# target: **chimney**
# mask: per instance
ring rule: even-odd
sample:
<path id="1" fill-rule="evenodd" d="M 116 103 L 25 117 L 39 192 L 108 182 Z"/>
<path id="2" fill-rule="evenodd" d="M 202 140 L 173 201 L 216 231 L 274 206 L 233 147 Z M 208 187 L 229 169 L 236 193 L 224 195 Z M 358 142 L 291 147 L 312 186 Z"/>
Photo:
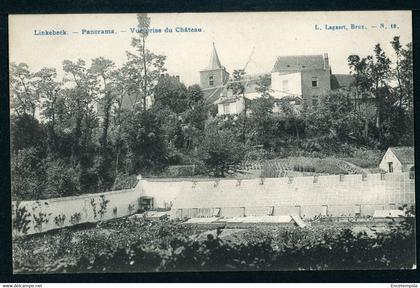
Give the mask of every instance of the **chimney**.
<path id="1" fill-rule="evenodd" d="M 180 76 L 178 75 L 176 75 L 176 78 L 179 82 L 180 80 Z"/>
<path id="2" fill-rule="evenodd" d="M 328 70 L 330 68 L 329 65 L 328 53 L 324 53 L 324 70 Z"/>

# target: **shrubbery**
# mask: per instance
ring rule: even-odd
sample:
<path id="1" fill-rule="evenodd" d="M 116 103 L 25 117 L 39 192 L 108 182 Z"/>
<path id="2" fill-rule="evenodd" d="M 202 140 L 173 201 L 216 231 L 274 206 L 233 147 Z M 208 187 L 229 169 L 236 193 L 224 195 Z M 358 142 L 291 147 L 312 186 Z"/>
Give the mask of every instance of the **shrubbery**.
<path id="1" fill-rule="evenodd" d="M 138 181 L 137 177 L 136 175 L 120 174 L 116 177 L 112 189 L 114 190 L 118 190 L 129 189 L 133 188 L 137 185 Z"/>
<path id="2" fill-rule="evenodd" d="M 352 153 L 350 157 L 345 158 L 345 160 L 362 168 L 371 168 L 378 167 L 383 155 L 385 153 L 379 150 L 372 150 L 359 148 L 355 148 Z"/>
<path id="3" fill-rule="evenodd" d="M 225 270 L 304 270 L 327 269 L 411 269 L 415 263 L 415 246 L 414 217 L 407 217 L 401 222 L 392 223 L 387 232 L 353 233 L 350 224 L 336 223 L 320 224 L 305 228 L 271 225 L 252 225 L 227 241 L 209 234 L 205 240 L 193 236 L 216 227 L 209 225 L 187 225 L 168 220 L 160 221 L 149 220 L 142 218 L 123 218 L 102 222 L 90 228 L 81 226 L 52 231 L 43 234 L 18 237 L 14 243 L 14 272 L 130 272 L 153 271 L 202 271 Z M 408 215 L 414 215 L 412 209 Z"/>

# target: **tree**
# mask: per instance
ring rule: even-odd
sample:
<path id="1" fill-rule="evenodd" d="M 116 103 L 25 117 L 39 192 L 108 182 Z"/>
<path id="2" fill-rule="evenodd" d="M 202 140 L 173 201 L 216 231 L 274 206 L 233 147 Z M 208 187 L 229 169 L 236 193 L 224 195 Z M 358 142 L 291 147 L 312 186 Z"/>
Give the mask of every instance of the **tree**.
<path id="1" fill-rule="evenodd" d="M 154 87 L 153 92 L 155 101 L 155 105 L 162 107 L 167 107 L 171 110 L 176 113 L 180 113 L 185 111 L 188 107 L 187 91 L 187 87 L 182 83 L 174 76 L 165 75 L 159 78 L 157 85 Z"/>
<path id="2" fill-rule="evenodd" d="M 59 159 L 47 158 L 45 162 L 46 184 L 43 193 L 45 198 L 58 197 L 65 197 L 69 196 L 78 195 L 80 191 L 78 184 L 78 176 L 76 172 L 71 165 L 66 164 L 63 160 Z"/>
<path id="3" fill-rule="evenodd" d="M 238 141 L 236 136 L 230 130 L 220 130 L 215 126 L 211 126 L 206 129 L 203 141 L 199 149 L 199 157 L 205 164 L 209 171 L 212 171 L 214 176 L 219 177 L 225 177 L 228 171 L 235 171 L 238 165 L 242 160 L 245 153 L 245 148 L 243 144 Z"/>
<path id="4" fill-rule="evenodd" d="M 271 88 L 271 75 L 267 74 L 260 76 L 257 82 L 256 83 L 256 90 L 263 98 L 267 98 L 271 96 L 270 92 L 272 92 Z"/>
<path id="5" fill-rule="evenodd" d="M 126 170 L 129 174 L 150 173 L 156 173 L 161 171 L 167 162 L 167 154 L 166 143 L 164 139 L 163 133 L 159 119 L 152 111 L 147 110 L 145 111 L 139 111 L 127 119 L 127 123 L 123 127 L 123 133 L 122 137 L 127 149 L 126 162 Z"/>
<path id="6" fill-rule="evenodd" d="M 241 139 L 243 143 L 246 143 L 247 118 L 247 111 L 248 107 L 246 98 L 245 97 L 245 82 L 244 77 L 246 73 L 243 69 L 237 69 L 233 71 L 231 79 L 228 85 L 227 84 L 227 89 L 230 89 L 232 92 L 234 97 L 242 97 L 242 98 L 244 102 L 244 108 L 242 114 L 240 118 L 242 121 L 241 125 L 242 127 L 242 134 Z"/>
<path id="7" fill-rule="evenodd" d="M 146 14 L 137 14 L 137 17 L 139 36 L 138 38 L 132 38 L 131 46 L 136 50 L 136 54 L 126 51 L 128 59 L 126 64 L 132 81 L 136 84 L 136 91 L 141 98 L 143 110 L 146 110 L 147 106 L 146 100 L 148 96 L 151 96 L 153 88 L 156 84 L 161 74 L 167 70 L 164 67 L 166 56 L 154 54 L 146 48 L 146 41 L 151 20 Z"/>
<path id="8" fill-rule="evenodd" d="M 377 125 L 379 133 L 379 140 L 381 141 L 383 130 L 384 104 L 386 100 L 387 91 L 389 90 L 388 82 L 390 75 L 390 66 L 391 62 L 382 49 L 379 44 L 376 44 L 374 50 L 374 57 L 368 56 L 368 61 L 370 69 L 370 76 L 372 80 L 372 85 L 371 90 L 376 99 L 377 113 Z"/>
<path id="9" fill-rule="evenodd" d="M 270 95 L 270 91 L 271 79 L 268 75 L 260 76 L 256 84 L 257 86 L 256 90 L 260 93 L 260 97 L 249 101 L 249 108 L 251 112 L 249 124 L 254 144 L 261 144 L 268 148 L 271 136 L 272 129 L 273 125 L 273 114 L 274 98 Z"/>
<path id="10" fill-rule="evenodd" d="M 245 91 L 245 87 L 244 82 L 243 80 L 246 73 L 243 69 L 237 69 L 233 71 L 230 83 L 227 85 L 227 89 L 231 89 L 233 93 L 233 95 L 238 96 L 238 95 L 243 96 Z"/>
<path id="11" fill-rule="evenodd" d="M 298 97 L 288 96 L 290 97 L 284 97 L 278 100 L 277 101 L 278 106 L 279 104 L 281 110 L 283 113 L 284 117 L 284 121 L 291 125 L 294 129 L 295 133 L 295 136 L 298 142 L 300 139 L 299 128 L 299 124 L 301 121 L 301 112 L 299 108 L 298 108 L 302 101 L 302 99 Z"/>
<path id="12" fill-rule="evenodd" d="M 57 149 L 58 141 L 56 133 L 56 120 L 58 112 L 57 106 L 59 105 L 58 100 L 60 96 L 61 85 L 62 84 L 56 81 L 57 73 L 55 68 L 48 68 L 44 67 L 33 75 L 36 79 L 34 83 L 37 93 L 42 100 L 42 109 L 41 114 L 47 122 L 48 128 L 48 139 L 47 143 L 49 152 L 55 152 Z"/>
<path id="13" fill-rule="evenodd" d="M 304 113 L 306 126 L 305 133 L 307 137 L 304 149 L 327 152 L 340 152 L 340 144 L 348 143 L 358 144 L 359 139 L 362 139 L 363 123 L 358 115 L 354 110 L 351 102 L 345 93 L 338 92 L 329 94 L 321 100 L 318 108 L 315 110 L 311 109 Z"/>
<path id="14" fill-rule="evenodd" d="M 401 133 L 398 138 L 405 145 L 413 145 L 413 136 L 414 125 L 413 127 L 414 120 L 413 116 L 414 112 L 412 108 L 413 98 L 413 85 L 412 50 L 412 46 L 410 42 L 404 49 L 400 42 L 399 36 L 395 36 L 391 42 L 390 42 L 394 50 L 396 58 L 395 66 L 392 72 L 393 77 L 399 85 L 394 90 L 395 98 L 398 103 L 398 111 L 393 112 L 398 112 L 399 116 L 394 126 L 397 125 L 396 130 Z M 392 103 L 390 104 L 394 105 L 396 104 Z M 396 136 L 394 135 L 390 137 Z"/>
<path id="15" fill-rule="evenodd" d="M 65 82 L 72 86 L 63 90 L 69 111 L 71 128 L 74 140 L 72 146 L 71 158 L 73 163 L 73 167 L 79 172 L 79 185 L 81 190 L 88 190 L 96 185 L 92 177 L 89 177 L 88 168 L 92 166 L 95 153 L 95 145 L 93 141 L 93 133 L 97 123 L 95 108 L 95 104 L 97 100 L 97 79 L 86 67 L 86 62 L 80 59 L 75 62 L 67 60 L 63 60 L 63 69 L 66 74 Z"/>
<path id="16" fill-rule="evenodd" d="M 36 92 L 34 83 L 33 74 L 29 70 L 29 66 L 25 63 L 11 63 L 10 70 L 10 79 L 11 105 L 12 111 L 19 115 L 26 114 L 35 117 L 37 107 L 39 103 L 39 96 Z"/>
<path id="17" fill-rule="evenodd" d="M 370 93 L 371 81 L 369 77 L 369 67 L 367 62 L 367 58 L 361 58 L 357 55 L 350 55 L 348 58 L 348 65 L 351 70 L 351 74 L 354 76 L 355 80 L 351 85 L 355 88 L 354 99 L 354 109 L 356 110 L 360 108 L 360 101 L 363 97 L 364 93 Z"/>
<path id="18" fill-rule="evenodd" d="M 99 98 L 98 101 L 99 105 L 98 109 L 101 116 L 101 133 L 99 139 L 99 154 L 96 158 L 95 163 L 96 174 L 98 175 L 98 186 L 100 190 L 105 191 L 111 188 L 113 184 L 115 176 L 113 174 L 115 171 L 110 164 L 113 160 L 113 152 L 109 143 L 108 135 L 110 129 L 112 108 L 116 102 L 116 94 L 117 96 L 119 86 L 115 83 L 117 78 L 117 73 L 115 70 L 115 65 L 113 61 L 100 57 L 92 60 L 92 63 L 89 72 L 93 77 L 97 77 L 95 84 L 97 85 L 96 90 Z"/>
<path id="19" fill-rule="evenodd" d="M 10 140 L 11 145 L 12 157 L 21 150 L 30 148 L 34 148 L 40 151 L 45 151 L 44 147 L 46 146 L 46 134 L 44 129 L 40 122 L 35 118 L 30 115 L 26 114 L 19 115 L 12 115 L 11 118 Z"/>
<path id="20" fill-rule="evenodd" d="M 46 180 L 45 166 L 39 151 L 33 147 L 28 148 L 24 148 L 13 154 L 13 157 L 11 163 L 11 182 L 12 198 L 18 200 L 31 200 L 43 198 Z"/>

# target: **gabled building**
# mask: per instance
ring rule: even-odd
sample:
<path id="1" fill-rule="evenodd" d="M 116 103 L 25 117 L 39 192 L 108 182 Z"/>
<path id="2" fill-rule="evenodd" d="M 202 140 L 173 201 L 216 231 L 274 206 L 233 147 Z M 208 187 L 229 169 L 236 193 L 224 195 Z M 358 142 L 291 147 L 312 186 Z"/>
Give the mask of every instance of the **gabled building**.
<path id="1" fill-rule="evenodd" d="M 331 91 L 331 71 L 327 52 L 323 55 L 310 55 L 288 56 L 278 56 L 271 75 L 272 81 L 272 88 L 275 98 L 292 95 L 297 96 L 302 98 L 306 106 L 310 107 L 318 105 L 321 97 L 327 94 Z"/>
<path id="2" fill-rule="evenodd" d="M 382 159 L 378 167 L 389 173 L 400 172 L 407 172 L 414 167 L 414 157 L 415 159 L 414 147 L 389 147 Z"/>

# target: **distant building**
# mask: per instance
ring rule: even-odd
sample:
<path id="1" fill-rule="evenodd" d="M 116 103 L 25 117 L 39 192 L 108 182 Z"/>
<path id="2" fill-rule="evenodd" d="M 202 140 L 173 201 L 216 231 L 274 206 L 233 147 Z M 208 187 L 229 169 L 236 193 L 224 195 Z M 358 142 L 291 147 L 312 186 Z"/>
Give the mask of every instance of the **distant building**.
<path id="1" fill-rule="evenodd" d="M 276 99 L 289 98 L 293 99 L 295 105 L 299 105 L 304 104 L 308 107 L 316 107 L 323 96 L 327 95 L 330 91 L 335 90 L 350 91 L 354 78 L 350 75 L 340 74 L 332 75 L 327 52 L 321 55 L 278 56 L 272 71 L 266 74 L 270 75 L 271 84 L 270 89 L 270 94 Z M 218 115 L 239 114 L 245 109 L 245 99 L 255 99 L 261 96 L 256 90 L 258 78 L 264 74 L 250 75 L 246 75 L 242 81 L 245 89 L 243 95 L 235 95 L 227 88 L 229 83 L 229 74 L 221 64 L 214 43 L 209 66 L 200 72 L 201 86 L 205 96 L 208 102 L 218 105 Z M 273 111 L 278 110 L 278 107 L 274 107 Z M 300 102 L 295 100 L 300 98 Z"/>
<path id="2" fill-rule="evenodd" d="M 414 167 L 414 158 L 415 156 L 414 151 L 414 147 L 390 147 L 386 152 L 383 157 L 380 163 L 379 168 L 389 173 L 400 172 L 405 172 L 410 171 L 410 169 Z"/>
<path id="3" fill-rule="evenodd" d="M 223 93 L 226 93 L 225 86 L 229 79 L 229 74 L 224 66 L 222 66 L 217 53 L 214 43 L 213 44 L 213 48 L 211 54 L 209 63 L 207 67 L 200 71 L 200 85 L 202 89 L 204 96 L 208 103 L 213 103 L 223 95 Z"/>
<path id="4" fill-rule="evenodd" d="M 301 97 L 306 105 L 309 107 L 318 105 L 321 97 L 327 94 L 331 91 L 331 71 L 327 52 L 323 55 L 312 55 L 290 56 L 282 56 L 278 57 L 271 74 L 272 80 L 272 88 L 275 94 L 281 97 L 292 94 Z"/>

